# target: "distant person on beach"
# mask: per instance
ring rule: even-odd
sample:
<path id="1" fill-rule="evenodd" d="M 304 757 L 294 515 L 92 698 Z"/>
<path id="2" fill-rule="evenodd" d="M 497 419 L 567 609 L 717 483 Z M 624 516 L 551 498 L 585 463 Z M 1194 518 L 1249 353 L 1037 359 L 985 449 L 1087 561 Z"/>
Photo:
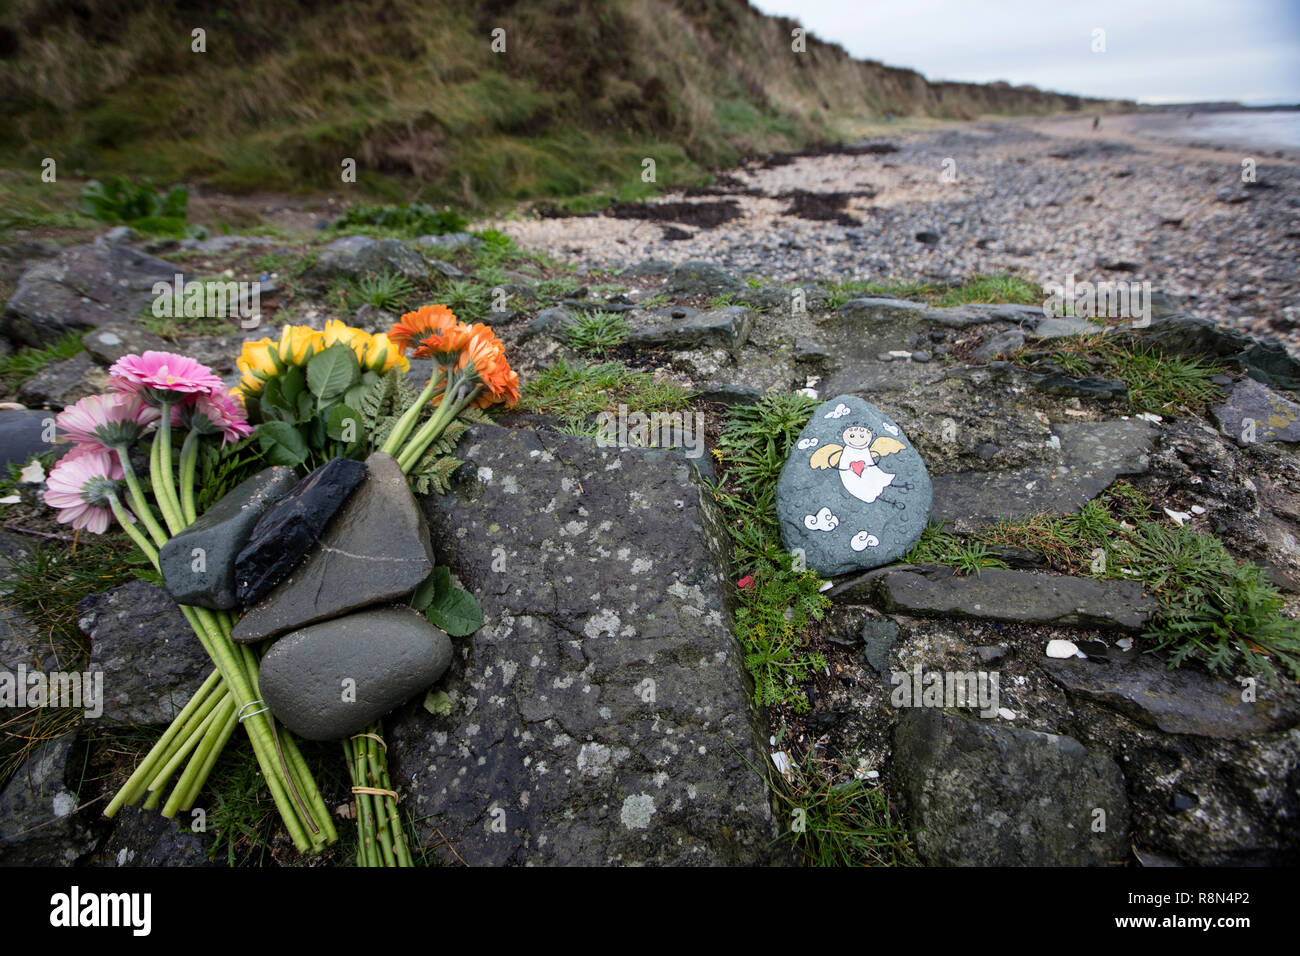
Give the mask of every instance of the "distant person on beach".
<path id="1" fill-rule="evenodd" d="M 1095 130 L 1100 127 L 1100 117 L 1095 115 L 1092 128 Z"/>

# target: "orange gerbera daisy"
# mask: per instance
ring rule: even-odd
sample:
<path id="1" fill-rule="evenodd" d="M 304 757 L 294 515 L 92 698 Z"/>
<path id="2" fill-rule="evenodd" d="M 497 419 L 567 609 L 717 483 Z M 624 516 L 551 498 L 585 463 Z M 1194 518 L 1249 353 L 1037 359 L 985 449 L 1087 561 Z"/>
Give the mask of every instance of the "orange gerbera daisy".
<path id="1" fill-rule="evenodd" d="M 403 314 L 387 334 L 389 341 L 395 343 L 403 352 L 420 341 L 432 336 L 440 336 L 450 329 L 463 325 L 445 305 L 426 305 L 413 312 Z"/>
<path id="2" fill-rule="evenodd" d="M 510 368 L 503 345 L 493 330 L 483 324 L 477 324 L 469 328 L 466 341 L 462 348 L 457 368 L 483 386 L 483 391 L 473 403 L 482 409 L 502 401 L 512 406 L 517 402 L 519 394 L 517 374 Z"/>

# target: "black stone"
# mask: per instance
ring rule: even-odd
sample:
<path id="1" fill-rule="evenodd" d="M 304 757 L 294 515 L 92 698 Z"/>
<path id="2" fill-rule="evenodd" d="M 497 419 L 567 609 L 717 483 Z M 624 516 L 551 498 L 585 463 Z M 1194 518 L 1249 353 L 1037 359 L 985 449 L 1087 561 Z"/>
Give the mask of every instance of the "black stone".
<path id="1" fill-rule="evenodd" d="M 336 457 L 316 470 L 276 503 L 258 522 L 246 546 L 235 559 L 236 595 L 242 605 L 252 603 L 266 594 L 298 565 L 317 541 L 329 522 L 367 473 L 365 463 Z"/>
<path id="2" fill-rule="evenodd" d="M 255 526 L 279 498 L 294 487 L 296 482 L 292 468 L 277 466 L 262 471 L 243 482 L 224 496 L 195 522 L 163 546 L 159 554 L 160 568 L 166 590 L 178 603 L 221 610 L 232 610 L 239 604 L 235 586 L 237 557 L 247 544 Z M 201 570 L 196 570 L 196 550 L 201 552 Z"/>

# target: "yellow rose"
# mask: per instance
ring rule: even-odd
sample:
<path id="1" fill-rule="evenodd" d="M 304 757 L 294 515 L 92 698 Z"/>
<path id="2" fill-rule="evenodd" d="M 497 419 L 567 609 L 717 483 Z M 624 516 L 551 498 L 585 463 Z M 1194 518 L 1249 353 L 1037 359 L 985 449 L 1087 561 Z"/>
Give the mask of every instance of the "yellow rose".
<path id="1" fill-rule="evenodd" d="M 362 361 L 365 368 L 381 373 L 385 372 L 395 366 L 404 374 L 409 371 L 410 365 L 409 360 L 405 357 L 394 343 L 390 341 L 386 334 L 380 333 L 371 337 L 365 356 Z"/>
<path id="2" fill-rule="evenodd" d="M 284 326 L 278 348 L 279 359 L 286 364 L 303 365 L 313 355 L 324 348 L 324 340 L 321 333 L 307 326 Z"/>
<path id="3" fill-rule="evenodd" d="M 276 355 L 276 346 L 268 337 L 257 341 L 245 343 L 236 362 L 238 370 L 245 373 L 259 372 L 267 376 L 276 374 L 278 370 L 275 359 Z"/>

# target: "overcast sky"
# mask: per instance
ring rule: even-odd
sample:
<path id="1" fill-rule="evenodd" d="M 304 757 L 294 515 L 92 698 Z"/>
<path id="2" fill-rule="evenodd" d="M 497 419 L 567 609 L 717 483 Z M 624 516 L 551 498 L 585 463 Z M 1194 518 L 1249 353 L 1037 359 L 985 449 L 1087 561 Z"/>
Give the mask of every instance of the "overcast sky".
<path id="1" fill-rule="evenodd" d="M 1146 102 L 1234 100 L 1249 104 L 1300 103 L 1300 0 L 924 0 L 749 0 L 763 12 L 791 17 L 821 39 L 838 43 L 856 57 L 912 68 L 933 79 L 985 82 L 997 80 L 1098 97 L 1131 98 Z M 1091 52 L 1095 28 L 1105 30 L 1105 53 Z"/>

